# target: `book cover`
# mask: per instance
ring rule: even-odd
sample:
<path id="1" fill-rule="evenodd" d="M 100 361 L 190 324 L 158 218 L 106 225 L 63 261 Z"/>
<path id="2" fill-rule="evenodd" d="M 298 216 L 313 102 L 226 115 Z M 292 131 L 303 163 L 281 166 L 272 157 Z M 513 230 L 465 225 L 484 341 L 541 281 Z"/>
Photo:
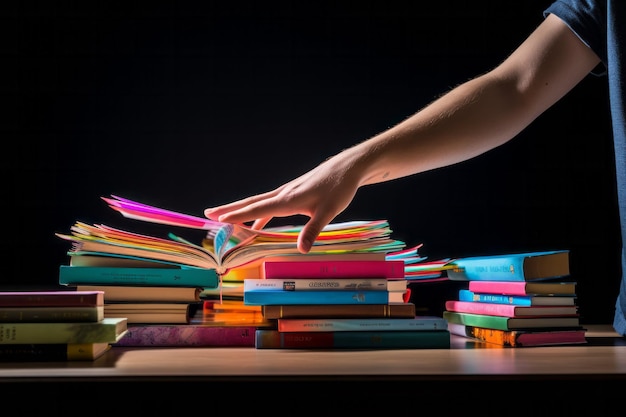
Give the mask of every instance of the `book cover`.
<path id="1" fill-rule="evenodd" d="M 523 306 L 508 304 L 485 303 L 469 301 L 447 300 L 444 307 L 449 311 L 478 314 L 499 316 L 512 317 L 526 317 L 533 316 L 537 317 L 544 316 L 578 316 L 578 306 Z"/>
<path id="2" fill-rule="evenodd" d="M 405 303 L 371 304 L 346 304 L 326 305 L 322 304 L 316 305 L 265 305 L 261 307 L 263 316 L 269 319 L 292 318 L 363 318 L 367 317 L 378 318 L 411 318 L 416 316 L 416 306 L 412 303 L 409 302 Z"/>
<path id="3" fill-rule="evenodd" d="M 256 333 L 255 348 L 260 349 L 450 349 L 450 334 L 448 330 L 431 331 L 427 330 L 401 331 L 370 331 L 340 332 L 281 332 L 269 329 L 257 329 Z"/>
<path id="4" fill-rule="evenodd" d="M 186 325 L 129 325 L 127 333 L 113 346 L 140 347 L 255 347 L 255 334 L 257 326 L 253 325 L 221 326 L 212 326 L 190 324 Z"/>
<path id="5" fill-rule="evenodd" d="M 387 291 L 391 289 L 396 290 L 405 291 L 407 287 L 407 280 L 401 280 L 393 281 L 382 278 L 331 278 L 311 279 L 305 278 L 293 279 L 289 278 L 279 279 L 244 279 L 244 291 L 282 290 L 287 291 L 307 291 L 314 290 L 318 291 L 329 290 L 372 290 Z"/>
<path id="6" fill-rule="evenodd" d="M 50 307 L 0 307 L 0 322 L 8 323 L 15 322 L 96 322 L 104 319 L 104 306 L 65 307 L 62 306 Z"/>
<path id="7" fill-rule="evenodd" d="M 479 293 L 474 292 L 467 289 L 460 289 L 458 295 L 459 301 L 476 302 L 502 304 L 507 304 L 523 306 L 547 306 L 551 305 L 566 306 L 571 306 L 576 305 L 576 297 L 569 295 L 565 296 L 553 295 L 513 295 L 501 294 Z"/>
<path id="8" fill-rule="evenodd" d="M 92 225 L 77 221 L 71 228 L 71 233 L 55 233 L 56 236 L 71 243 L 70 256 L 93 255 L 132 258 L 147 260 L 151 259 L 207 269 L 215 269 L 219 275 L 225 275 L 229 270 L 265 257 L 300 253 L 297 248 L 297 237 L 303 226 L 292 226 L 270 227 L 258 230 L 238 224 L 225 223 L 164 209 L 117 196 L 101 197 L 110 207 L 126 218 L 176 227 L 179 232 L 189 234 L 185 237 L 171 232 L 165 237 L 149 236 L 100 224 Z M 366 252 L 390 252 L 405 249 L 405 243 L 391 238 L 391 228 L 386 220 L 364 220 L 328 224 L 324 227 L 311 249 L 311 253 Z M 202 237 L 198 238 L 198 232 L 202 232 Z M 189 236 L 195 231 L 194 237 Z"/>
<path id="9" fill-rule="evenodd" d="M 519 295 L 569 295 L 574 296 L 576 293 L 576 282 L 554 281 L 529 282 L 499 281 L 470 281 L 468 284 L 468 290 L 480 293 Z"/>
<path id="10" fill-rule="evenodd" d="M 124 316 L 119 318 L 105 318 L 98 322 L 65 322 L 31 323 L 0 323 L 0 344 L 17 344 L 92 343 L 114 343 L 126 331 L 127 325 L 127 320 Z"/>
<path id="11" fill-rule="evenodd" d="M 449 323 L 448 327 L 451 333 L 457 335 L 471 339 L 503 347 L 523 347 L 564 345 L 575 344 L 587 344 L 586 329 L 558 329 L 516 330 L 503 330 L 484 328 L 454 323 Z"/>
<path id="12" fill-rule="evenodd" d="M 74 307 L 104 306 L 104 293 L 100 291 L 89 291 L 85 292 L 73 291 L 58 291 L 10 291 L 0 292 L 0 307 L 24 307 L 28 306 L 35 307 L 53 307 L 58 306 L 65 307 L 76 306 Z"/>
<path id="13" fill-rule="evenodd" d="M 447 311 L 443 311 L 443 318 L 450 323 L 455 323 L 479 327 L 504 330 L 515 330 L 541 328 L 572 327 L 580 327 L 579 317 L 533 317 L 515 318 L 500 316 L 487 315 L 457 312 Z"/>
<path id="14" fill-rule="evenodd" d="M 59 274 L 59 284 L 64 285 L 93 284 L 128 285 L 133 286 L 168 286 L 214 288 L 219 287 L 219 277 L 214 269 L 192 267 L 172 268 L 142 268 L 110 267 L 80 267 L 65 265 L 60 265 Z"/>
<path id="15" fill-rule="evenodd" d="M 287 278 L 291 279 L 312 278 L 385 278 L 390 279 L 394 278 L 399 279 L 405 277 L 405 264 L 403 260 L 385 260 L 381 261 L 285 261 L 281 262 L 273 261 L 264 261 L 261 268 L 261 278 Z"/>
<path id="16" fill-rule="evenodd" d="M 148 286 L 112 285 L 84 285 L 80 284 L 75 287 L 78 291 L 102 291 L 105 293 L 104 297 L 106 302 L 200 302 L 200 293 L 204 290 L 199 287 Z"/>
<path id="17" fill-rule="evenodd" d="M 503 254 L 460 258 L 454 259 L 449 263 L 454 267 L 447 270 L 448 278 L 452 280 L 469 281 L 475 280 L 486 281 L 528 281 L 552 279 L 565 277 L 570 275 L 568 250 L 549 251 Z"/>
<path id="18" fill-rule="evenodd" d="M 442 317 L 432 316 L 417 316 L 412 318 L 316 318 L 288 319 L 282 318 L 277 320 L 277 330 L 281 332 L 312 332 L 335 331 L 387 331 L 392 330 L 396 331 L 411 330 L 447 330 L 447 322 Z"/>
<path id="19" fill-rule="evenodd" d="M 93 361 L 97 359 L 110 349 L 111 345 L 108 343 L 77 343 L 65 344 L 59 343 L 57 344 L 12 344 L 0 345 L 0 362 L 27 362 L 62 361 Z"/>
<path id="20" fill-rule="evenodd" d="M 244 291 L 244 304 L 251 305 L 283 305 L 306 304 L 388 304 L 390 301 L 390 294 L 394 294 L 387 291 L 351 291 L 347 290 L 329 291 L 289 291 L 261 290 L 259 291 Z"/>

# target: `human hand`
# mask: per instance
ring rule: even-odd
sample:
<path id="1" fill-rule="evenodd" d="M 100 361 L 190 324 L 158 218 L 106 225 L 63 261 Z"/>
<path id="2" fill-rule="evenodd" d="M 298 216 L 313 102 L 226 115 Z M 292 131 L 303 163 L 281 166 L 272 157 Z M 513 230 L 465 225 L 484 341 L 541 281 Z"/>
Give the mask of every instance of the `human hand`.
<path id="1" fill-rule="evenodd" d="M 297 245 L 300 252 L 305 253 L 309 252 L 314 242 L 324 227 L 348 206 L 354 197 L 360 184 L 355 165 L 347 155 L 339 154 L 327 160 L 310 171 L 291 181 L 271 191 L 242 199 L 231 203 L 211 208 L 207 208 L 204 212 L 205 216 L 213 220 L 234 223 L 244 223 L 253 221 L 252 229 L 261 229 L 274 217 L 284 217 L 292 215 L 305 215 L 310 218 L 303 227 L 298 237 Z"/>

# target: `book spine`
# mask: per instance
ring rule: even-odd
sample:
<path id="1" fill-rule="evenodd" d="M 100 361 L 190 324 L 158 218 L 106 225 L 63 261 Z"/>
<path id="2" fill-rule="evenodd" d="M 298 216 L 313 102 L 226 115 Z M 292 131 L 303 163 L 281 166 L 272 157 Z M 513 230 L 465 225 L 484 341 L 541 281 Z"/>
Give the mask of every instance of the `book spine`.
<path id="1" fill-rule="evenodd" d="M 321 279 L 310 279 L 306 278 L 298 279 L 244 279 L 244 291 L 280 290 L 289 291 L 309 291 L 313 290 L 317 291 L 330 290 L 373 290 L 388 291 L 387 279 L 383 278 L 377 279 L 373 278 L 369 279 L 354 278 L 340 279 L 329 278 Z"/>
<path id="2" fill-rule="evenodd" d="M 245 326 L 215 326 L 189 325 L 177 326 L 149 325 L 145 326 L 133 325 L 128 327 L 127 333 L 123 336 L 112 346 L 139 347 L 143 346 L 160 347 L 217 347 L 255 347 L 255 334 L 257 327 L 253 325 Z"/>
<path id="3" fill-rule="evenodd" d="M 399 318 L 411 318 L 416 316 L 416 309 L 414 303 L 400 303 L 398 304 L 381 304 L 359 305 L 308 305 L 304 306 L 298 305 L 266 305 L 262 306 L 263 316 L 268 319 L 291 318 L 367 318 L 382 318 L 386 317 Z"/>
<path id="4" fill-rule="evenodd" d="M 386 260 L 384 261 L 302 261 L 280 262 L 264 262 L 261 268 L 261 272 L 262 278 L 286 278 L 290 279 L 311 278 L 378 278 L 397 279 L 405 277 L 405 264 L 403 260 Z"/>
<path id="5" fill-rule="evenodd" d="M 158 286 L 194 287 L 209 288 L 217 288 L 219 284 L 219 278 L 217 272 L 213 269 L 194 268 L 190 267 L 176 269 L 162 268 L 137 268 L 115 267 L 81 267 L 61 265 L 59 273 L 59 283 L 63 285 L 93 284 L 106 285 Z"/>
<path id="6" fill-rule="evenodd" d="M 514 305 L 525 306 L 532 306 L 532 300 L 531 296 L 518 296 L 501 294 L 477 293 L 462 288 L 459 292 L 459 301 L 476 302 Z"/>
<path id="7" fill-rule="evenodd" d="M 497 294 L 514 295 L 529 295 L 526 290 L 527 282 L 515 282 L 499 281 L 495 282 L 487 281 L 470 281 L 468 285 L 468 290 L 473 292 Z"/>
<path id="8" fill-rule="evenodd" d="M 453 300 L 448 300 L 445 304 L 446 309 L 452 311 L 477 314 L 502 316 L 509 317 L 525 317 L 530 316 L 534 317 L 563 316 L 574 316 L 578 313 L 576 306 L 521 306 L 506 304 L 485 303 L 477 302 L 472 302 Z"/>
<path id="9" fill-rule="evenodd" d="M 275 291 L 264 290 L 260 291 L 244 291 L 244 304 L 249 305 L 286 305 L 309 304 L 388 304 L 389 300 L 389 292 L 385 291 L 290 291 Z"/>
<path id="10" fill-rule="evenodd" d="M 495 329 L 482 328 L 473 326 L 469 326 L 455 323 L 449 323 L 449 329 L 452 334 L 458 335 L 483 342 L 495 344 L 500 346 L 511 347 L 515 347 L 518 345 L 517 340 L 517 331 L 507 331 Z"/>
<path id="11" fill-rule="evenodd" d="M 106 318 L 98 322 L 92 323 L 82 322 L 26 323 L 0 323 L 0 345 L 7 344 L 39 344 L 44 343 L 48 344 L 57 343 L 110 343 L 115 342 L 122 331 L 120 327 L 126 328 L 126 318 L 122 318 L 108 319 Z"/>
<path id="12" fill-rule="evenodd" d="M 0 307 L 61 307 L 79 307 L 102 306 L 104 303 L 104 293 L 100 291 L 96 292 L 62 291 L 51 291 L 47 292 L 0 292 Z"/>
<path id="13" fill-rule="evenodd" d="M 281 332 L 277 330 L 259 329 L 256 333 L 255 349 L 306 349 L 323 348 L 356 349 L 360 348 L 375 349 L 450 349 L 450 334 L 448 330 L 426 331 L 374 331 L 352 332 Z"/>
<path id="14" fill-rule="evenodd" d="M 6 323 L 19 322 L 96 322 L 104 318 L 104 306 L 84 307 L 60 307 L 14 307 L 0 308 L 0 322 Z"/>
<path id="15" fill-rule="evenodd" d="M 106 351 L 110 346 L 103 348 L 99 353 L 94 350 L 96 345 L 89 343 L 82 343 L 80 344 L 22 344 L 0 345 L 0 362 L 29 362 L 52 361 L 87 361 L 95 359 Z"/>
<path id="16" fill-rule="evenodd" d="M 451 269 L 447 270 L 447 275 L 451 280 L 470 281 L 476 280 L 481 281 L 526 281 L 523 266 L 523 259 L 515 256 L 509 256 L 507 257 L 497 257 L 486 259 L 465 259 L 457 262 L 460 264 Z"/>
<path id="17" fill-rule="evenodd" d="M 76 290 L 95 290 L 104 291 L 106 302 L 139 302 L 143 301 L 148 302 L 196 302 L 200 301 L 201 288 L 189 287 L 160 287 L 132 286 L 124 285 L 116 286 L 94 285 L 77 285 Z"/>
<path id="18" fill-rule="evenodd" d="M 378 319 L 374 318 L 368 319 L 278 319 L 277 330 L 281 332 L 312 332 L 335 331 L 404 331 L 427 330 L 447 330 L 447 323 L 443 318 L 437 317 L 415 317 L 417 318 L 405 319 L 394 318 L 392 319 Z"/>

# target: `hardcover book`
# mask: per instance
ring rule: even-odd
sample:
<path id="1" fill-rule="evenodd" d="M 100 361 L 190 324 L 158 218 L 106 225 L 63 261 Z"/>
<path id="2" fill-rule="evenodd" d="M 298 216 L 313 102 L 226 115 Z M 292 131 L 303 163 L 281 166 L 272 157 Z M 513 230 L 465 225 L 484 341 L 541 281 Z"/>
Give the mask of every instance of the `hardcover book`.
<path id="1" fill-rule="evenodd" d="M 416 306 L 412 303 L 409 302 L 405 303 L 371 304 L 346 304 L 326 305 L 322 304 L 314 305 L 265 305 L 261 307 L 263 316 L 268 319 L 293 318 L 363 318 L 367 317 L 376 318 L 411 318 L 416 316 Z"/>
<path id="2" fill-rule="evenodd" d="M 96 322 L 104 319 L 104 306 L 62 307 L 64 306 L 48 307 L 0 307 L 0 322 L 8 323 L 15 322 Z"/>
<path id="3" fill-rule="evenodd" d="M 325 318 L 277 319 L 277 330 L 281 332 L 312 332 L 335 331 L 386 331 L 393 330 L 397 331 L 408 330 L 447 330 L 447 322 L 442 317 L 432 316 L 417 316 L 412 318 Z"/>
<path id="4" fill-rule="evenodd" d="M 119 318 L 105 318 L 98 322 L 63 322 L 29 323 L 22 322 L 18 323 L 0 323 L 0 345 L 7 344 L 61 344 L 84 343 L 114 343 L 126 332 L 127 324 L 127 319 L 123 317 Z"/>
<path id="5" fill-rule="evenodd" d="M 110 349 L 111 345 L 108 343 L 79 343 L 65 344 L 59 343 L 57 344 L 12 344 L 0 345 L 0 362 L 32 362 L 55 361 L 92 361 L 97 359 Z"/>
<path id="6" fill-rule="evenodd" d="M 382 261 L 270 261 L 263 262 L 261 269 L 261 278 L 286 278 L 291 279 L 314 278 L 372 278 L 403 279 L 405 276 L 405 264 L 403 260 L 384 260 Z"/>
<path id="7" fill-rule="evenodd" d="M 209 326 L 198 324 L 189 324 L 187 325 L 129 325 L 127 333 L 113 346 L 140 347 L 255 347 L 255 334 L 257 326 L 253 325 L 223 326 Z"/>
<path id="8" fill-rule="evenodd" d="M 104 306 L 104 292 L 100 291 L 89 291 L 85 292 L 73 291 L 10 291 L 6 292 L 0 292 L 0 307 L 53 307 L 57 306 L 66 307 L 79 307 L 100 306 Z"/>
<path id="9" fill-rule="evenodd" d="M 65 265 L 60 265 L 59 274 L 59 284 L 64 285 L 97 284 L 140 286 L 169 286 L 215 288 L 219 287 L 219 277 L 214 269 L 210 269 L 194 267 L 168 268 L 102 267 L 80 267 Z"/>
<path id="10" fill-rule="evenodd" d="M 506 294 L 513 295 L 553 295 L 574 296 L 576 293 L 576 282 L 549 281 L 533 282 L 519 282 L 497 281 L 470 281 L 468 284 L 468 289 L 477 293 Z"/>
<path id="11" fill-rule="evenodd" d="M 451 280 L 470 281 L 476 280 L 483 281 L 531 281 L 551 279 L 566 277 L 570 275 L 569 262 L 569 251 L 565 250 L 517 253 L 481 256 L 461 258 L 454 259 L 449 263 L 454 267 L 447 270 L 447 275 Z"/>
<path id="12" fill-rule="evenodd" d="M 104 297 L 106 302 L 187 302 L 201 302 L 200 295 L 203 289 L 199 287 L 151 286 L 109 285 L 79 285 L 75 286 L 78 291 L 104 291 Z"/>
<path id="13" fill-rule="evenodd" d="M 528 317 L 533 316 L 537 317 L 556 316 L 578 316 L 578 306 L 558 306 L 554 305 L 548 306 L 523 306 L 508 304 L 485 303 L 469 301 L 449 300 L 445 302 L 445 308 L 449 311 L 509 317 Z"/>
<path id="14" fill-rule="evenodd" d="M 403 279 L 399 280 L 390 280 L 383 278 L 331 278 L 309 279 L 305 278 L 291 279 L 286 278 L 282 279 L 271 279 L 245 279 L 243 290 L 248 291 L 278 290 L 291 291 L 307 291 L 314 290 L 318 291 L 329 290 L 368 290 L 391 291 L 406 291 L 409 282 Z"/>
<path id="15" fill-rule="evenodd" d="M 548 306 L 552 305 L 563 306 L 571 306 L 576 305 L 576 297 L 569 295 L 565 296 L 553 295 L 513 295 L 501 294 L 479 293 L 474 292 L 467 289 L 460 289 L 458 295 L 459 301 L 490 303 L 501 304 L 509 304 L 523 306 Z"/>
<path id="16" fill-rule="evenodd" d="M 579 344 L 583 344 L 587 343 L 585 329 L 556 329 L 516 330 L 503 330 L 484 328 L 454 323 L 449 323 L 448 327 L 451 333 L 471 339 L 503 347 L 521 347 L 544 346 Z"/>
<path id="17" fill-rule="evenodd" d="M 379 331 L 367 331 L 311 332 L 281 332 L 269 329 L 257 329 L 256 333 L 255 348 L 260 349 L 450 349 L 450 334 L 448 330 Z"/>
<path id="18" fill-rule="evenodd" d="M 355 291 L 345 290 L 329 291 L 325 290 L 315 291 L 306 291 L 261 290 L 257 291 L 244 291 L 244 304 L 249 305 L 285 305 L 308 304 L 387 304 L 392 301 L 403 301 L 401 300 L 391 300 L 394 294 L 402 297 L 402 293 L 397 293 L 386 291 Z"/>
<path id="19" fill-rule="evenodd" d="M 454 323 L 486 328 L 504 330 L 517 330 L 543 328 L 570 327 L 580 328 L 580 324 L 579 317 L 533 317 L 515 318 L 500 316 L 444 311 L 443 318 L 447 320 L 449 324 Z"/>
<path id="20" fill-rule="evenodd" d="M 71 228 L 71 234 L 56 233 L 56 236 L 71 242 L 70 256 L 93 255 L 153 260 L 216 270 L 219 275 L 224 275 L 229 269 L 241 266 L 268 256 L 299 254 L 297 247 L 297 236 L 303 226 L 285 226 L 256 230 L 242 225 L 219 222 L 156 207 L 116 196 L 103 199 L 109 206 L 127 218 L 176 227 L 189 233 L 193 230 L 204 232 L 200 244 L 192 244 L 193 238 L 186 238 L 170 232 L 167 238 L 144 235 L 102 225 L 91 225 L 78 221 Z M 311 249 L 311 253 L 360 252 L 390 252 L 404 248 L 406 244 L 390 237 L 391 229 L 387 220 L 355 221 L 329 224 L 322 231 Z"/>

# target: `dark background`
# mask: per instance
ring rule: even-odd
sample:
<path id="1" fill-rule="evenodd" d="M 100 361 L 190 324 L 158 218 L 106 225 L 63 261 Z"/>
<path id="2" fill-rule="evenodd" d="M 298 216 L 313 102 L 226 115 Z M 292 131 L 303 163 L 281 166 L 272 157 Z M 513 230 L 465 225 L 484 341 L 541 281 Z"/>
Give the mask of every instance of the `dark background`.
<path id="1" fill-rule="evenodd" d="M 14 285 L 56 285 L 59 265 L 67 262 L 68 243 L 55 237 L 54 232 L 66 233 L 76 220 L 133 229 L 138 225 L 111 211 L 99 197 L 113 194 L 200 216 L 205 208 L 271 189 L 315 166 L 325 158 L 398 123 L 452 87 L 499 64 L 542 20 L 542 11 L 551 1 L 504 2 L 500 1 L 356 2 L 234 2 L 41 1 L 4 2 L 0 7 L 0 45 L 2 68 L 0 87 L 4 106 L 1 117 L 3 202 L 2 283 Z M 605 78 L 591 76 L 508 144 L 466 163 L 361 189 L 350 207 L 336 220 L 388 218 L 396 237 L 410 245 L 425 243 L 421 253 L 431 259 L 520 251 L 570 249 L 572 277 L 577 283 L 583 323 L 611 322 L 618 289 L 620 246 Z M 447 284 L 415 286 L 414 297 L 443 304 Z"/>

